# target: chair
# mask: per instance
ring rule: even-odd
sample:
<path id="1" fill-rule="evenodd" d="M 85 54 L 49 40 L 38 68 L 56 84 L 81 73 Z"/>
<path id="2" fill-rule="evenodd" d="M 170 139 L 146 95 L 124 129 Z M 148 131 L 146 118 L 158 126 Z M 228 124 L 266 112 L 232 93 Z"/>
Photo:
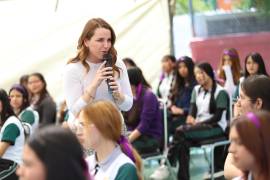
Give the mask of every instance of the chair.
<path id="1" fill-rule="evenodd" d="M 157 151 L 152 153 L 142 154 L 141 156 L 143 160 L 143 161 L 160 160 L 161 160 L 161 163 L 159 164 L 163 165 L 166 164 L 168 168 L 170 175 L 173 176 L 174 179 L 176 179 L 176 175 L 175 174 L 167 157 L 168 153 L 168 140 L 167 135 L 168 137 L 167 120 L 167 108 L 165 100 L 161 99 L 158 99 L 159 102 L 163 111 L 163 124 L 164 128 L 163 139 L 163 147 L 162 151 Z"/>

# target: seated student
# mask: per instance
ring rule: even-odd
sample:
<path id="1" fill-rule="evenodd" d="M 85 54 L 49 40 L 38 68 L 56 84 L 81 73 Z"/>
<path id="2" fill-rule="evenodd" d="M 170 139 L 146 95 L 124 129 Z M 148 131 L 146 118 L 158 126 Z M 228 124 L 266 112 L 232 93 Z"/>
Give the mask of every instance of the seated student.
<path id="1" fill-rule="evenodd" d="M 34 73 L 29 75 L 28 82 L 28 87 L 30 95 L 30 103 L 32 108 L 38 112 L 39 116 L 39 125 L 40 127 L 45 125 L 54 124 L 55 124 L 56 118 L 56 105 L 53 99 L 50 95 L 47 89 L 47 83 L 45 80 L 44 76 L 40 73 Z"/>
<path id="2" fill-rule="evenodd" d="M 129 143 L 125 136 L 121 136 L 121 125 L 122 127 L 121 119 L 121 115 L 117 107 L 112 102 L 108 101 L 97 101 L 89 104 L 83 108 L 79 114 L 79 127 L 77 130 L 77 135 L 82 139 L 80 139 L 83 144 L 85 149 L 89 149 L 90 148 L 94 150 L 94 154 L 87 158 L 90 174 L 96 179 L 106 179 L 127 180 L 125 179 L 134 180 L 140 179 L 141 171 L 141 161 L 139 156 Z"/>
<path id="3" fill-rule="evenodd" d="M 259 53 L 255 52 L 248 54 L 245 59 L 244 75 L 245 76 L 240 78 L 239 83 L 233 95 L 233 101 L 236 102 L 239 96 L 241 84 L 245 78 L 250 77 L 248 76 L 259 75 L 264 75 L 269 76 L 266 70 L 264 61 L 262 57 Z"/>
<path id="4" fill-rule="evenodd" d="M 10 104 L 13 109 L 14 112 L 19 118 L 22 122 L 25 122 L 31 125 L 32 129 L 32 134 L 38 127 L 39 121 L 39 117 L 38 113 L 31 108 L 29 102 L 27 90 L 21 85 L 17 84 L 16 84 L 12 86 L 9 92 Z"/>
<path id="5" fill-rule="evenodd" d="M 234 113 L 235 117 L 245 114 L 250 111 L 255 111 L 262 110 L 269 111 L 270 113 L 270 98 L 269 94 L 270 90 L 270 79 L 268 76 L 262 75 L 254 75 L 245 79 L 241 84 L 240 90 L 240 94 L 239 98 L 235 104 L 235 111 Z M 234 166 L 233 158 L 231 153 L 228 153 L 224 168 L 224 175 L 227 179 L 231 179 L 237 176 L 239 176 L 243 175 L 243 172 Z"/>
<path id="6" fill-rule="evenodd" d="M 133 59 L 132 59 L 128 57 L 122 59 L 127 68 L 127 69 L 135 67 L 137 67 L 137 66 Z"/>
<path id="7" fill-rule="evenodd" d="M 229 149 L 229 151 L 232 155 L 233 160 L 236 167 L 243 171 L 243 175 L 233 179 L 235 180 L 245 180 L 249 179 L 256 180 L 270 180 L 270 157 L 269 153 L 270 143 L 269 139 L 270 135 L 270 120 L 270 113 L 267 111 L 259 111 L 257 112 L 249 112 L 237 118 L 232 122 L 230 132 L 230 139 L 231 143 Z"/>
<path id="8" fill-rule="evenodd" d="M 155 94 L 151 91 L 150 86 L 144 79 L 142 72 L 138 67 L 128 69 L 128 74 L 134 99 L 132 108 L 127 112 L 123 113 L 124 115 L 125 122 L 129 131 L 131 131 L 129 136 L 129 140 L 135 148 L 140 154 L 152 152 L 156 151 L 160 146 L 162 137 L 163 127 L 162 122 L 161 111 L 159 107 L 159 103 Z"/>
<path id="9" fill-rule="evenodd" d="M 203 140 L 219 137 L 225 136 L 225 130 L 227 127 L 227 122 L 230 116 L 229 109 L 229 97 L 226 91 L 219 85 L 215 82 L 213 69 L 210 64 L 206 63 L 201 63 L 195 67 L 194 72 L 198 85 L 195 86 L 192 93 L 191 102 L 191 108 L 185 125 L 178 127 L 173 138 L 173 142 L 170 147 L 168 156 L 170 161 L 175 165 L 175 160 L 179 160 L 180 165 L 178 171 L 178 179 L 185 180 L 189 180 L 190 176 L 189 175 L 189 147 L 194 144 L 198 143 Z M 221 148 L 215 148 L 215 170 L 223 169 L 223 164 L 222 160 L 221 155 L 223 151 L 223 147 Z"/>
<path id="10" fill-rule="evenodd" d="M 173 55 L 165 55 L 162 59 L 161 61 L 162 71 L 161 77 L 158 85 L 157 92 L 158 97 L 161 98 L 166 101 L 166 102 L 169 108 L 170 105 L 170 103 L 169 99 L 171 88 L 173 85 L 175 80 L 175 76 L 174 72 L 176 59 Z"/>
<path id="11" fill-rule="evenodd" d="M 193 61 L 190 57 L 186 56 L 182 56 L 176 63 L 176 76 L 174 85 L 173 85 L 170 99 L 171 101 L 171 106 L 169 107 L 168 126 L 169 131 L 168 135 L 173 135 L 175 131 L 176 128 L 181 125 L 185 124 L 189 109 L 191 96 L 192 91 L 197 82 L 196 82 L 194 74 L 194 65 Z"/>
<path id="12" fill-rule="evenodd" d="M 25 141 L 24 130 L 20 121 L 16 116 L 13 111 L 11 106 L 10 105 L 9 98 L 5 90 L 1 89 L 0 90 L 0 127 L 1 125 L 0 135 L 0 179 L 16 180 L 18 178 L 15 173 L 15 171 L 18 165 L 20 165 L 22 161 L 22 157 L 23 147 Z"/>
<path id="13" fill-rule="evenodd" d="M 76 137 L 70 130 L 55 126 L 50 125 L 42 128 L 33 135 L 29 139 L 27 143 L 24 147 L 23 154 L 23 162 L 17 170 L 17 174 L 21 179 L 28 180 L 91 180 L 88 170 L 87 164 L 84 158 L 83 152 L 81 146 Z"/>

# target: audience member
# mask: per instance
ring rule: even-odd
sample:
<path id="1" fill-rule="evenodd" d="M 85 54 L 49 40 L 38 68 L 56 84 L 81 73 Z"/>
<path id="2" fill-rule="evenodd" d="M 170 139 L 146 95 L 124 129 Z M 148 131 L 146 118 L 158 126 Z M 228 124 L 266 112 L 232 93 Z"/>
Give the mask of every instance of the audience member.
<path id="1" fill-rule="evenodd" d="M 220 81 L 220 83 L 228 93 L 231 99 L 235 91 L 240 79 L 241 73 L 240 59 L 238 54 L 237 50 L 233 48 L 228 48 L 230 49 L 224 49 L 224 50 L 221 57 L 220 64 L 218 68 L 217 74 Z"/>
<path id="2" fill-rule="evenodd" d="M 137 67 L 128 69 L 128 74 L 130 83 L 134 98 L 133 106 L 130 111 L 124 113 L 125 122 L 129 131 L 131 131 L 129 136 L 129 140 L 135 148 L 140 154 L 152 152 L 156 151 L 160 147 L 162 138 L 163 127 L 162 122 L 161 111 L 159 107 L 159 103 L 157 98 L 153 92 L 152 92 L 148 83 L 144 81 L 144 77 L 142 71 Z"/>
<path id="3" fill-rule="evenodd" d="M 253 75 L 255 76 L 250 76 L 248 77 L 242 82 L 240 90 L 240 94 L 239 98 L 235 104 L 235 111 L 234 113 L 235 117 L 246 114 L 247 112 L 254 111 L 262 110 L 269 111 L 270 113 L 270 98 L 269 94 L 270 90 L 270 79 L 268 76 L 262 75 Z M 234 177 L 243 175 L 243 172 L 242 172 L 234 166 L 234 164 L 231 153 L 229 153 L 226 160 L 224 168 L 224 174 L 227 179 L 230 179 Z"/>
<path id="4" fill-rule="evenodd" d="M 123 61 L 126 66 L 127 69 L 134 67 L 138 67 L 137 66 L 133 59 L 132 59 L 128 57 L 124 58 L 123 57 Z"/>
<path id="5" fill-rule="evenodd" d="M 5 90 L 1 89 L 0 90 L 0 124 L 1 128 L 0 133 L 0 158 L 1 156 L 0 163 L 0 179 L 17 180 L 18 178 L 15 173 L 16 168 L 22 163 L 22 157 L 23 147 L 25 140 L 24 130 L 22 125 L 20 121 L 16 116 L 13 111 L 11 106 L 10 105 L 9 98 Z"/>
<path id="6" fill-rule="evenodd" d="M 244 77 L 240 78 L 240 81 L 238 86 L 233 96 L 233 101 L 236 102 L 239 96 L 241 84 L 246 77 L 252 76 L 256 74 L 258 75 L 262 74 L 268 76 L 268 74 L 265 67 L 264 61 L 262 57 L 259 53 L 255 52 L 253 53 L 251 53 L 246 56 L 245 61 Z"/>
<path id="7" fill-rule="evenodd" d="M 169 107 L 170 106 L 170 102 L 168 100 L 169 97 L 171 92 L 171 88 L 173 85 L 175 78 L 174 70 L 175 66 L 176 58 L 172 55 L 165 55 L 162 59 L 161 64 L 162 62 L 162 73 L 158 86 L 157 93 L 158 97 L 164 99 Z"/>
<path id="8" fill-rule="evenodd" d="M 90 148 L 94 150 L 94 154 L 88 157 L 87 159 L 89 167 L 90 173 L 95 179 L 113 179 L 124 180 L 128 179 L 132 180 L 141 179 L 141 161 L 139 156 L 129 143 L 125 137 L 121 135 L 121 115 L 118 109 L 112 102 L 108 101 L 96 101 L 98 102 L 93 102 L 83 108 L 79 115 L 79 125 L 81 130 L 78 130 L 77 133 L 81 138 L 84 146 L 87 150 Z"/>
<path id="9" fill-rule="evenodd" d="M 28 87 L 30 94 L 30 103 L 32 108 L 38 112 L 39 116 L 39 123 L 41 126 L 50 124 L 54 124 L 56 121 L 56 105 L 49 93 L 47 89 L 47 84 L 44 77 L 41 73 L 34 73 L 29 75 L 28 82 Z"/>
<path id="10" fill-rule="evenodd" d="M 181 125 L 185 124 L 189 109 L 190 105 L 191 94 L 193 89 L 197 82 L 196 81 L 194 74 L 194 65 L 193 61 L 190 57 L 186 56 L 182 56 L 176 63 L 176 73 L 175 82 L 172 88 L 171 95 L 170 100 L 171 98 L 171 105 L 169 108 L 168 124 L 169 134 L 173 135 L 175 131 L 176 128 Z"/>
<path id="11" fill-rule="evenodd" d="M 14 84 L 9 91 L 9 94 L 10 104 L 13 109 L 14 112 L 19 119 L 23 122 L 30 124 L 32 128 L 32 133 L 38 128 L 39 122 L 39 117 L 38 113 L 31 108 L 29 102 L 27 90 L 24 87 L 24 86 L 18 84 Z"/>
<path id="12" fill-rule="evenodd" d="M 185 180 L 190 180 L 189 171 L 189 161 L 190 157 L 189 152 L 189 147 L 203 140 L 226 136 L 225 132 L 229 118 L 229 97 L 226 91 L 219 85 L 215 82 L 213 69 L 210 64 L 206 63 L 201 63 L 195 67 L 194 72 L 198 85 L 195 86 L 192 93 L 191 102 L 191 106 L 189 114 L 186 121 L 187 125 L 183 125 L 177 128 L 175 134 L 173 138 L 173 142 L 169 149 L 169 160 L 175 165 L 175 160 L 179 159 L 178 179 Z M 221 148 L 215 148 L 215 170 L 218 171 L 223 169 L 223 160 L 222 155 L 223 151 L 223 147 Z"/>
<path id="13" fill-rule="evenodd" d="M 236 167 L 243 171 L 243 175 L 234 179 L 245 180 L 251 179 L 254 180 L 270 180 L 270 153 L 269 155 L 270 143 L 269 139 L 270 133 L 270 120 L 269 122 L 270 116 L 269 111 L 261 111 L 259 112 L 249 112 L 241 116 L 236 118 L 232 123 L 230 133 L 230 138 L 231 144 L 229 148 L 229 151 L 232 155 L 233 160 Z"/>
<path id="14" fill-rule="evenodd" d="M 28 180 L 91 180 L 88 170 L 87 164 L 84 158 L 83 152 L 81 146 L 76 137 L 70 130 L 66 129 L 56 126 L 46 126 L 35 133 L 28 141 L 24 148 L 23 153 L 23 162 L 17 170 L 17 174 L 21 179 Z"/>

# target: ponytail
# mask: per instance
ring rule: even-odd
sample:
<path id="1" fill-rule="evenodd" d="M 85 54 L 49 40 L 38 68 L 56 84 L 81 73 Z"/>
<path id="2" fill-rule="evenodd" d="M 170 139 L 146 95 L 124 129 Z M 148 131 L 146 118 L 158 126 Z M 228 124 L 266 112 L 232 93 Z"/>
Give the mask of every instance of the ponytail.
<path id="1" fill-rule="evenodd" d="M 130 144 L 125 136 L 121 135 L 120 138 L 120 140 L 118 142 L 121 148 L 121 149 L 124 153 L 125 154 L 133 161 L 136 166 L 137 173 L 139 180 L 140 180 L 144 179 L 142 177 L 142 161 L 140 156 L 137 151 L 133 148 L 131 144 Z"/>

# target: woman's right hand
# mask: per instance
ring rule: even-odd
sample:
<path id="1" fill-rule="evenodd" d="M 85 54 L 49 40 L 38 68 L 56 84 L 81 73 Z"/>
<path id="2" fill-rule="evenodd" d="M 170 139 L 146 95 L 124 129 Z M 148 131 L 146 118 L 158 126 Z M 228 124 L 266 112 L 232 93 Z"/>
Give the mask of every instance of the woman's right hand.
<path id="1" fill-rule="evenodd" d="M 113 75 L 112 67 L 105 67 L 105 65 L 106 61 L 104 61 L 98 69 L 95 75 L 95 77 L 92 83 L 91 82 L 91 86 L 96 88 L 99 87 L 102 81 L 108 79 L 112 77 Z"/>

